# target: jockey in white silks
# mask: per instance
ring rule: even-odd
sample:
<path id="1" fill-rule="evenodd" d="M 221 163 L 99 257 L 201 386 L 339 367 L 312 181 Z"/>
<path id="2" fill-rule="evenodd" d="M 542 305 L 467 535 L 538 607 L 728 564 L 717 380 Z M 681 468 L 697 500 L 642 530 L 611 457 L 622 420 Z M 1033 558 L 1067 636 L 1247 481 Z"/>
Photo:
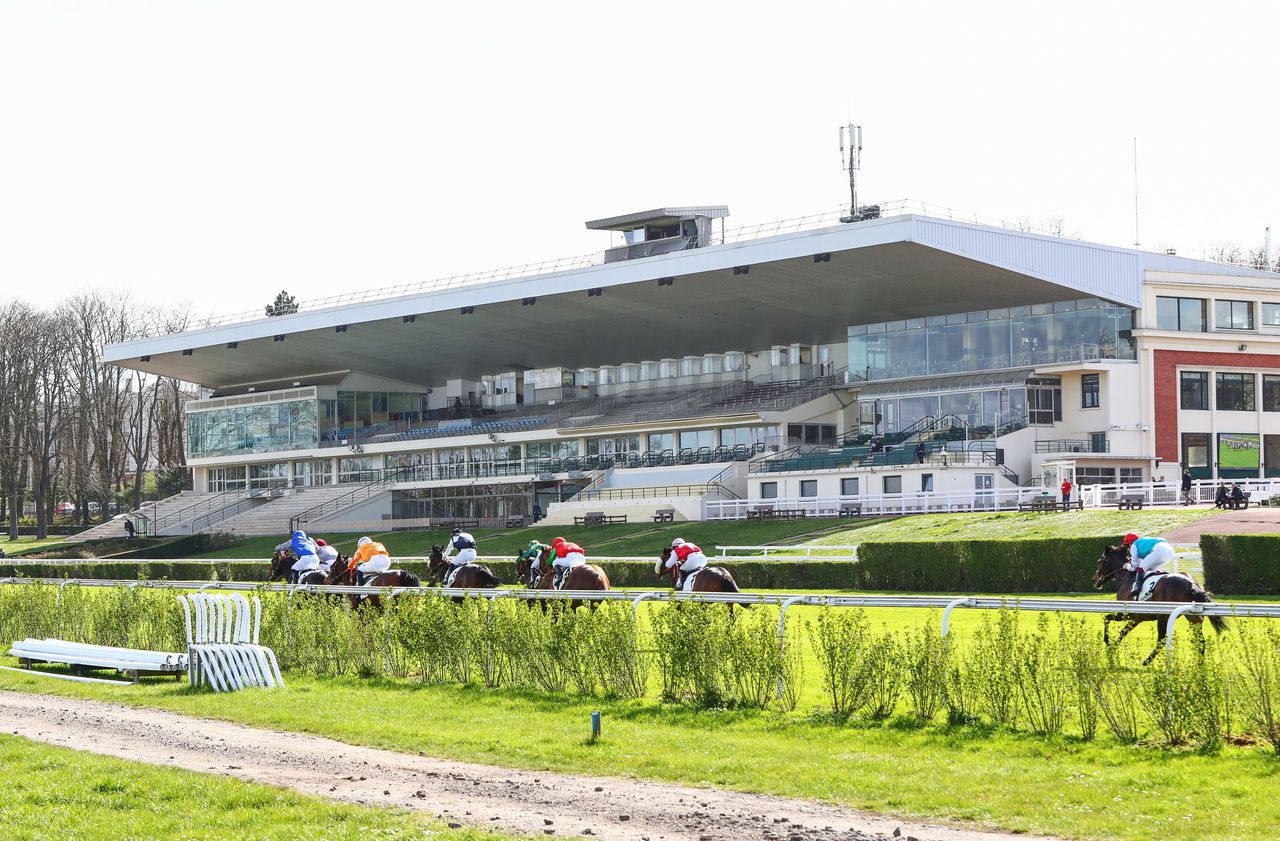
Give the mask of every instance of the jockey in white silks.
<path id="1" fill-rule="evenodd" d="M 681 578 L 677 585 L 677 589 L 691 590 L 693 579 L 693 574 L 707 566 L 707 558 L 699 547 L 680 538 L 675 538 L 670 546 L 672 550 L 665 566 L 668 570 L 679 563 Z"/>
<path id="2" fill-rule="evenodd" d="M 455 527 L 452 531 L 450 540 L 446 547 L 442 557 L 452 566 L 447 577 L 447 583 L 451 583 L 458 570 L 467 564 L 475 562 L 478 558 L 477 543 L 473 536 Z M 452 555 L 456 550 L 457 556 Z"/>
<path id="3" fill-rule="evenodd" d="M 316 553 L 318 560 L 318 569 L 326 575 L 330 573 L 333 562 L 338 559 L 338 551 L 321 538 L 316 540 L 317 549 Z"/>

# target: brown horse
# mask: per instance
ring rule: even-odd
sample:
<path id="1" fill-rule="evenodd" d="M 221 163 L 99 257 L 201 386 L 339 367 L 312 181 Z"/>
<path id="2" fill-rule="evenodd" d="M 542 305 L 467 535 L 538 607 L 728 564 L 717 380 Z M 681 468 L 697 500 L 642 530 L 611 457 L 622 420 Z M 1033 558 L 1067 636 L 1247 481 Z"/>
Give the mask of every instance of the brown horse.
<path id="1" fill-rule="evenodd" d="M 270 569 L 268 582 L 272 582 L 282 578 L 286 583 L 296 583 L 294 574 L 291 567 L 296 560 L 290 551 L 275 551 L 270 560 Z"/>
<path id="2" fill-rule="evenodd" d="M 1135 573 L 1123 567 L 1129 560 L 1129 550 L 1123 546 L 1108 546 L 1100 558 L 1092 580 L 1096 589 L 1101 589 L 1104 582 L 1115 579 L 1117 586 L 1116 600 L 1127 602 L 1135 600 L 1137 594 L 1132 592 Z M 1150 600 L 1160 602 L 1212 603 L 1211 594 L 1190 577 L 1183 574 L 1157 574 L 1159 579 L 1153 587 Z M 1110 646 L 1109 625 L 1113 621 L 1128 621 L 1114 644 L 1118 645 L 1133 628 L 1144 622 L 1152 621 L 1157 623 L 1158 635 L 1155 649 L 1143 662 L 1148 665 L 1158 653 L 1167 635 L 1167 616 L 1158 614 L 1107 614 L 1104 618 L 1104 643 Z M 1216 632 L 1221 633 L 1227 628 L 1226 620 L 1217 616 L 1209 616 L 1210 623 Z M 1198 625 L 1203 617 L 1188 615 L 1187 620 Z"/>
<path id="3" fill-rule="evenodd" d="M 409 571 L 392 569 L 375 575 L 362 583 L 370 589 L 369 595 L 348 594 L 352 608 L 357 608 L 362 600 L 366 600 L 371 607 L 376 610 L 381 609 L 381 601 L 377 590 L 386 588 L 421 587 L 421 581 L 417 575 Z M 327 577 L 323 583 L 330 585 L 355 585 L 357 581 L 357 571 L 354 564 L 341 558 L 334 562 Z"/>
<path id="4" fill-rule="evenodd" d="M 736 593 L 740 591 L 731 573 L 723 567 L 706 566 L 695 573 L 691 592 Z M 667 570 L 666 564 L 673 550 L 669 546 L 664 548 L 655 566 L 655 574 L 659 577 L 670 576 L 673 589 L 679 590 L 683 589 L 680 579 L 680 563 Z"/>
<path id="5" fill-rule="evenodd" d="M 458 570 L 451 583 L 451 588 L 464 589 L 487 589 L 500 587 L 502 581 L 487 568 L 477 563 L 467 563 Z M 429 574 L 443 586 L 452 566 L 443 558 L 443 547 L 433 544 L 429 564 Z"/>
<path id="6" fill-rule="evenodd" d="M 524 583 L 529 589 L 554 590 L 554 570 L 550 562 L 551 549 L 547 548 L 541 552 L 536 570 L 528 559 L 518 560 L 516 569 L 517 583 Z M 610 589 L 610 583 L 605 571 L 599 566 L 591 563 L 569 568 L 559 589 L 566 590 L 605 591 Z"/>

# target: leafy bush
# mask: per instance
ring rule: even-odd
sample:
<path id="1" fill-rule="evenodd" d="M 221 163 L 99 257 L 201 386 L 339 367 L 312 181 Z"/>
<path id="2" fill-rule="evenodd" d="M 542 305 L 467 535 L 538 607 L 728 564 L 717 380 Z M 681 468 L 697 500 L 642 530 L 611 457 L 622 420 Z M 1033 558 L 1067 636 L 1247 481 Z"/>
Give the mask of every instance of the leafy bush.
<path id="1" fill-rule="evenodd" d="M 1258 623 L 1238 623 L 1237 650 L 1241 668 L 1240 680 L 1237 684 L 1241 711 L 1257 736 L 1269 743 L 1275 752 L 1280 756 L 1280 630 L 1270 623 L 1264 626 Z"/>
<path id="2" fill-rule="evenodd" d="M 1021 702 L 1032 732 L 1043 735 L 1061 734 L 1072 692 L 1066 638 L 1066 629 L 1059 616 L 1057 629 L 1052 628 L 1049 614 L 1040 613 L 1033 633 L 1023 635 L 1014 653 L 1013 671 L 1019 690 Z"/>
<path id="3" fill-rule="evenodd" d="M 1280 535 L 1202 535 L 1200 542 L 1205 576 L 1205 585 L 1213 591 L 1222 594 L 1240 594 L 1267 595 L 1280 594 Z"/>
<path id="4" fill-rule="evenodd" d="M 935 619 L 931 614 L 924 625 L 904 633 L 898 651 L 902 659 L 904 680 L 910 715 L 920 723 L 927 723 L 933 720 L 945 696 L 948 646 L 941 637 Z"/>
<path id="5" fill-rule="evenodd" d="M 861 589 L 949 592 L 1002 593 L 1053 592 L 1082 592 L 1091 589 L 1091 579 L 1101 550 L 1107 543 L 1119 543 L 1118 538 L 1071 538 L 865 543 L 860 546 L 854 586 Z M 1058 561 L 1049 567 L 1040 562 L 1048 556 Z"/>
<path id="6" fill-rule="evenodd" d="M 1021 642 L 1016 611 L 1002 608 L 997 614 L 994 623 L 989 616 L 984 616 L 981 630 L 970 649 L 966 660 L 979 710 L 993 725 L 1011 727 L 1016 725 L 1020 711 L 1020 697 L 1016 673 L 1009 666 L 1008 659 L 1011 653 L 1018 650 Z"/>

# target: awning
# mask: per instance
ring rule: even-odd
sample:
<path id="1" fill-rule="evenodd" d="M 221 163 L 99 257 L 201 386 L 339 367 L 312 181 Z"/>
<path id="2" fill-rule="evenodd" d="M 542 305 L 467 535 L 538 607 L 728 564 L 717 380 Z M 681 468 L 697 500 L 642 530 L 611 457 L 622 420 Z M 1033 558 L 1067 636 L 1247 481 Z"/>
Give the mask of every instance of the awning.
<path id="1" fill-rule="evenodd" d="M 1034 372 L 1033 367 L 965 375 L 924 378 L 903 379 L 869 384 L 861 388 L 858 393 L 858 400 L 879 399 L 893 396 L 912 395 L 1018 387 L 1024 386 L 1028 377 Z"/>

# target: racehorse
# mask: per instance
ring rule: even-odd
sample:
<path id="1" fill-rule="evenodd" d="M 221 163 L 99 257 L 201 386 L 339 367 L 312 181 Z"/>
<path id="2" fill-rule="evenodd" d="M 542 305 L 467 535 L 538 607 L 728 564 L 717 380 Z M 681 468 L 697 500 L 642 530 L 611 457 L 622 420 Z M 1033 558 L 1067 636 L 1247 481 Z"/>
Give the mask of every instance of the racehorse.
<path id="1" fill-rule="evenodd" d="M 695 572 L 691 592 L 739 593 L 740 590 L 730 572 L 726 568 L 715 566 L 707 566 Z M 659 578 L 666 574 L 670 575 L 672 587 L 676 587 L 678 581 L 680 565 L 678 564 L 668 570 L 665 566 L 672 552 L 672 548 L 668 546 L 664 548 L 655 566 L 655 573 Z"/>
<path id="2" fill-rule="evenodd" d="M 377 591 L 381 588 L 421 587 L 421 581 L 417 575 L 409 571 L 392 569 L 375 575 L 363 583 L 371 589 L 368 595 L 349 594 L 348 598 L 353 608 L 357 608 L 362 599 L 367 599 L 369 605 L 376 610 L 381 609 L 381 602 Z M 329 574 L 322 583 L 330 585 L 353 585 L 357 583 L 356 569 L 342 558 L 333 563 Z"/>
<path id="3" fill-rule="evenodd" d="M 286 583 L 298 585 L 317 585 L 326 583 L 327 578 L 325 573 L 317 569 L 307 571 L 300 574 L 292 570 L 292 565 L 296 560 L 292 553 L 287 551 L 274 552 L 270 562 L 271 566 L 268 582 L 274 581 L 282 577 Z M 345 562 L 345 558 L 340 557 L 335 563 Z"/>
<path id="4" fill-rule="evenodd" d="M 485 566 L 472 562 L 462 566 L 454 577 L 450 587 L 460 589 L 497 588 L 502 582 Z M 433 544 L 429 564 L 429 574 L 443 585 L 452 566 L 443 557 L 443 547 Z"/>
<path id="5" fill-rule="evenodd" d="M 1104 582 L 1114 579 L 1117 585 L 1116 600 L 1126 602 L 1135 601 L 1137 594 L 1131 591 L 1136 574 L 1123 568 L 1130 558 L 1129 550 L 1122 546 L 1108 546 L 1100 558 L 1092 580 L 1095 588 L 1101 590 Z M 1159 579 L 1152 589 L 1150 601 L 1193 603 L 1212 603 L 1211 594 L 1186 574 L 1155 574 Z M 1152 621 L 1157 623 L 1158 633 L 1156 647 L 1143 662 L 1148 665 L 1158 653 L 1167 635 L 1167 616 L 1156 614 L 1118 614 L 1107 614 L 1104 618 L 1104 644 L 1110 646 L 1109 625 L 1111 621 L 1128 621 L 1114 644 L 1118 645 L 1133 628 L 1144 622 Z M 1210 623 L 1216 632 L 1220 633 L 1227 629 L 1226 619 L 1217 616 L 1209 616 Z M 1198 624 L 1203 620 L 1201 616 L 1188 615 L 1186 620 Z"/>
<path id="6" fill-rule="evenodd" d="M 554 570 L 549 561 L 551 548 L 541 550 L 538 566 L 536 570 L 528 559 L 518 559 L 516 569 L 517 583 L 523 583 L 530 589 L 553 590 L 554 580 Z M 600 566 L 593 564 L 584 564 L 570 568 L 566 573 L 560 589 L 567 590 L 605 591 L 610 589 L 610 582 L 605 572 Z"/>

